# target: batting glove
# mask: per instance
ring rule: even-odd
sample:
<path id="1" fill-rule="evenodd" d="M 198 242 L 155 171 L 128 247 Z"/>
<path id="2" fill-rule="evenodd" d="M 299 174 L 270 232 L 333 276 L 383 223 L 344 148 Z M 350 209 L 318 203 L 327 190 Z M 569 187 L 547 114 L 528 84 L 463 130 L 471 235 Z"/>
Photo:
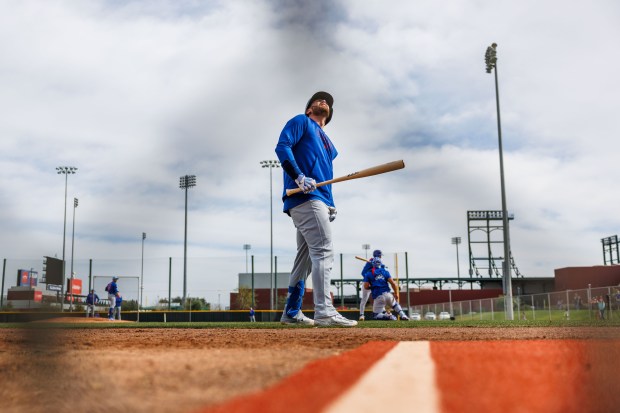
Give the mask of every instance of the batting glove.
<path id="1" fill-rule="evenodd" d="M 337 211 L 335 207 L 328 207 L 329 211 L 329 221 L 332 222 L 336 219 Z"/>
<path id="2" fill-rule="evenodd" d="M 302 191 L 304 194 L 308 193 L 316 189 L 316 182 L 314 179 L 307 177 L 303 174 L 300 174 L 295 181 L 298 186 Z"/>

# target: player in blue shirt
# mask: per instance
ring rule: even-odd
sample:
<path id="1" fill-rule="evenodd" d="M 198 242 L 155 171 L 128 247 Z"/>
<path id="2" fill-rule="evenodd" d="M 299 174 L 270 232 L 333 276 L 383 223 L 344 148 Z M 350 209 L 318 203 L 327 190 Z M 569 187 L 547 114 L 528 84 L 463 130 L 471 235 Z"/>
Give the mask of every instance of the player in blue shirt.
<path id="1" fill-rule="evenodd" d="M 382 265 L 381 258 L 375 258 L 369 270 L 364 275 L 364 288 L 370 289 L 373 299 L 373 318 L 376 320 L 396 320 L 396 317 L 386 312 L 385 307 L 389 306 L 400 316 L 401 320 L 410 320 L 399 305 L 397 297 L 391 293 L 390 285 L 394 291 L 399 291 L 389 272 Z"/>
<path id="2" fill-rule="evenodd" d="M 120 293 L 119 292 L 115 299 L 115 316 L 117 320 L 121 320 L 121 313 L 122 301 L 122 297 Z"/>
<path id="3" fill-rule="evenodd" d="M 98 295 L 93 291 L 95 290 L 90 290 L 90 293 L 87 295 L 85 303 L 87 304 L 86 317 L 90 317 L 91 313 L 93 318 L 94 316 L 95 305 L 99 303 L 99 299 Z"/>
<path id="4" fill-rule="evenodd" d="M 371 290 L 362 287 L 362 298 L 360 304 L 360 313 L 359 320 L 361 321 L 365 320 L 365 308 L 367 303 L 370 296 Z M 382 257 L 382 250 L 373 250 L 373 256 L 364 266 L 361 273 L 363 278 L 365 273 L 369 271 L 372 268 L 374 259 L 378 258 L 381 259 Z"/>
<path id="5" fill-rule="evenodd" d="M 333 179 L 333 161 L 338 153 L 332 142 L 323 129 L 333 117 L 333 97 L 327 92 L 317 92 L 307 102 L 304 114 L 297 115 L 287 122 L 280 135 L 275 151 L 283 169 L 283 209 L 291 218 L 297 230 L 297 255 L 290 275 L 287 300 L 280 323 L 288 324 L 350 327 L 357 325 L 357 321 L 348 319 L 339 314 L 333 305 L 330 293 L 330 280 L 334 257 L 330 223 L 336 218 L 336 211 L 332 193 L 331 185 L 316 187 L 315 183 Z M 314 299 L 315 320 L 308 318 L 301 312 L 306 280 L 311 273 Z M 290 196 L 286 196 L 286 189 L 301 189 L 301 192 Z"/>
<path id="6" fill-rule="evenodd" d="M 114 276 L 111 282 L 106 286 L 105 290 L 108 294 L 109 306 L 109 311 L 108 316 L 109 320 L 113 320 L 114 318 L 116 303 L 116 297 L 120 295 L 116 281 L 118 281 L 120 277 Z"/>

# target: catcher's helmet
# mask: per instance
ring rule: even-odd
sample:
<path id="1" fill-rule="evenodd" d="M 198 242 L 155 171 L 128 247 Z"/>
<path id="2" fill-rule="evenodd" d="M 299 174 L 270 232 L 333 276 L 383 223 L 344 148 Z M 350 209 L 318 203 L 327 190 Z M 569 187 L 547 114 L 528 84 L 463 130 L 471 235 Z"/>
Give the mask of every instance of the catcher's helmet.
<path id="1" fill-rule="evenodd" d="M 373 257 L 382 257 L 382 251 L 380 250 L 374 250 L 373 253 Z"/>
<path id="2" fill-rule="evenodd" d="M 330 109 L 329 115 L 328 116 L 325 122 L 326 126 L 330 121 L 332 117 L 333 113 L 333 106 L 334 100 L 332 96 L 328 93 L 327 92 L 319 91 L 314 94 L 309 100 L 306 105 L 305 111 L 309 110 L 308 109 L 315 100 L 320 99 L 324 99 L 328 105 Z"/>

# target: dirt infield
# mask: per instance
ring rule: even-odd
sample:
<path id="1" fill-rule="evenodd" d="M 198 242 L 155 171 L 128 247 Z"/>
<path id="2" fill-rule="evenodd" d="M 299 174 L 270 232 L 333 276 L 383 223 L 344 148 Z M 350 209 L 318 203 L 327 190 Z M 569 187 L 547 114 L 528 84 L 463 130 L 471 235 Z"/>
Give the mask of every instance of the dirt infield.
<path id="1" fill-rule="evenodd" d="M 190 412 L 206 406 L 217 404 L 237 396 L 265 389 L 298 370 L 310 361 L 338 354 L 371 341 L 467 340 L 540 339 L 589 339 L 620 338 L 620 331 L 617 327 L 481 328 L 412 328 L 400 329 L 378 328 L 328 329 L 323 328 L 259 329 L 165 329 L 140 328 L 137 324 L 135 328 L 74 329 L 0 329 L 0 398 L 3 412 L 24 412 L 75 411 Z"/>

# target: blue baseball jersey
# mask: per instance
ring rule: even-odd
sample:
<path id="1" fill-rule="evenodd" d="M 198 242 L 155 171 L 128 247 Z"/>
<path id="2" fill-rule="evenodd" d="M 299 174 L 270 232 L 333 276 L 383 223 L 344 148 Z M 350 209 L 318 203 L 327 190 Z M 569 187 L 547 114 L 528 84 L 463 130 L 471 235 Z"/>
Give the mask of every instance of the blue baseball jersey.
<path id="1" fill-rule="evenodd" d="M 377 257 L 373 257 L 369 259 L 364 266 L 361 272 L 362 277 L 364 277 L 367 271 L 368 272 L 373 267 L 373 263 L 376 258 Z M 385 268 L 385 264 L 381 264 L 381 268 Z"/>
<path id="2" fill-rule="evenodd" d="M 370 283 L 371 289 L 371 294 L 374 300 L 375 299 L 385 292 L 390 292 L 391 290 L 390 286 L 387 280 L 391 278 L 390 273 L 384 268 L 378 267 L 380 268 L 370 268 L 364 275 L 364 282 Z"/>
<path id="3" fill-rule="evenodd" d="M 373 266 L 371 262 L 367 262 L 364 266 L 361 272 L 362 277 L 365 278 L 365 274 L 369 271 L 371 270 L 372 266 Z"/>
<path id="4" fill-rule="evenodd" d="M 94 297 L 93 294 L 94 293 L 89 293 L 86 298 L 86 303 L 91 305 L 99 302 L 99 298 L 97 294 L 94 294 Z"/>
<path id="5" fill-rule="evenodd" d="M 333 179 L 333 161 L 338 153 L 330 139 L 316 122 L 304 114 L 300 114 L 289 120 L 281 132 L 275 151 L 282 166 L 284 187 L 282 198 L 284 203 L 283 210 L 285 212 L 312 199 L 320 200 L 329 206 L 335 207 L 331 189 L 331 185 L 325 185 L 320 187 L 308 194 L 298 193 L 291 196 L 286 196 L 286 190 L 298 188 L 295 182 L 296 177 L 301 174 L 314 179 L 317 183 Z"/>
<path id="6" fill-rule="evenodd" d="M 112 281 L 107 285 L 106 290 L 107 291 L 109 295 L 115 295 L 119 292 L 118 287 L 116 282 Z"/>

